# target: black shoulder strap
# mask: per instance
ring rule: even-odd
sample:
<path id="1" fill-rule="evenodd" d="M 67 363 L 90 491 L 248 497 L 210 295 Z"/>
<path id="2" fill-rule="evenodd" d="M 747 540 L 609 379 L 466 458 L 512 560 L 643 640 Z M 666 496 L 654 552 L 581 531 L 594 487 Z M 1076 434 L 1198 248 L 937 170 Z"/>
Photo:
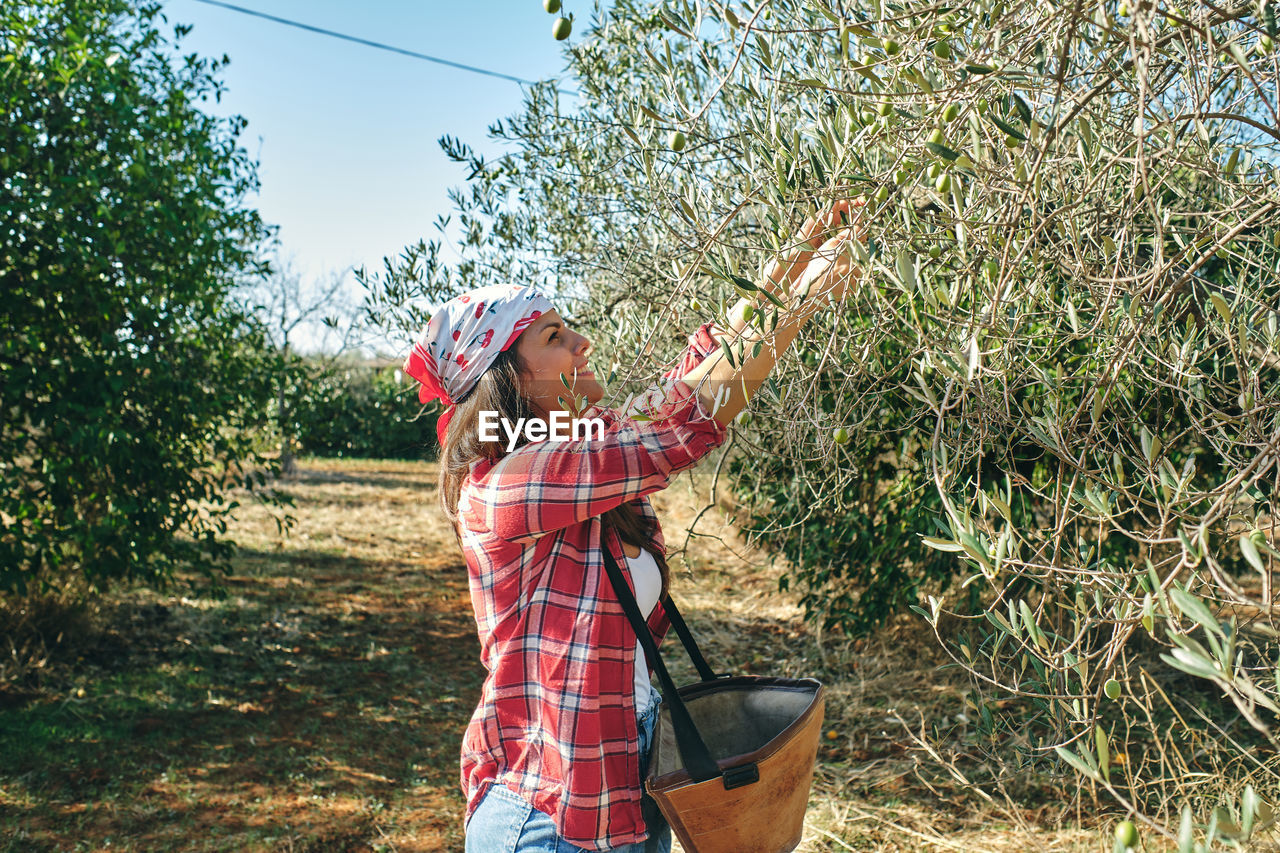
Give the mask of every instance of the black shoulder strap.
<path id="1" fill-rule="evenodd" d="M 673 599 L 668 594 L 662 601 L 664 611 L 690 657 L 702 680 L 710 681 L 727 675 L 714 673 L 702 654 Z"/>
<path id="2" fill-rule="evenodd" d="M 664 663 L 627 582 L 606 544 L 601 542 L 606 570 L 617 597 L 649 662 L 654 668 L 662 687 L 663 696 L 668 706 L 680 751 L 685 767 L 696 782 L 702 782 L 722 775 L 693 722 Z M 681 627 L 676 629 L 693 657 L 697 647 L 674 606 L 667 611 L 669 617 L 675 613 L 672 623 L 674 628 L 678 620 Z M 694 661 L 703 660 L 698 670 L 711 672 L 699 652 Z"/>

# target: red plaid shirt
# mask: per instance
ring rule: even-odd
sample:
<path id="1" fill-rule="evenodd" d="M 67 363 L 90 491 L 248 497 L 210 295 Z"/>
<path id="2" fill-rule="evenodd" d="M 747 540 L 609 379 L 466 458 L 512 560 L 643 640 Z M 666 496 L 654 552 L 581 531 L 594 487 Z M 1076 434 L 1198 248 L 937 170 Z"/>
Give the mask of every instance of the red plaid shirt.
<path id="1" fill-rule="evenodd" d="M 490 784 L 503 784 L 552 817 L 563 839 L 587 849 L 602 850 L 643 840 L 647 835 L 640 808 L 642 792 L 634 685 L 636 639 L 604 572 L 601 515 L 628 500 L 653 522 L 658 520 L 646 496 L 667 487 L 674 476 L 691 467 L 726 439 L 726 429 L 704 411 L 689 385 L 677 380 L 718 347 L 707 323 L 693 334 L 677 365 L 627 413 L 595 406 L 584 415 L 604 420 L 604 439 L 526 444 L 495 463 L 477 461 L 460 495 L 461 532 L 484 664 L 489 671 L 478 706 L 465 733 L 462 750 L 462 782 L 471 816 Z M 660 604 L 649 618 L 649 628 L 659 641 L 669 626 Z M 606 544 L 620 565 L 625 565 L 620 539 L 612 534 Z M 661 529 L 655 528 L 654 542 L 666 553 Z M 633 419 L 640 412 L 653 420 Z"/>

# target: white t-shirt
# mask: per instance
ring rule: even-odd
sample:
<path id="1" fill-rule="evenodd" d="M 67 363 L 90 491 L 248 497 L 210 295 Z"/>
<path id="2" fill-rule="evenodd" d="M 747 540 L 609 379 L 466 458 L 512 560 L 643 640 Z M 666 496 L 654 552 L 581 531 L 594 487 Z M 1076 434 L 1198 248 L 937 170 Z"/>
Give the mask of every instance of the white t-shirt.
<path id="1" fill-rule="evenodd" d="M 649 551 L 642 548 L 639 557 L 625 557 L 634 588 L 636 601 L 641 614 L 647 619 L 657 604 L 661 590 L 661 573 L 654 557 Z M 650 683 L 647 660 L 642 647 L 637 639 L 634 685 L 637 709 L 642 709 L 647 705 L 649 696 L 653 689 Z"/>

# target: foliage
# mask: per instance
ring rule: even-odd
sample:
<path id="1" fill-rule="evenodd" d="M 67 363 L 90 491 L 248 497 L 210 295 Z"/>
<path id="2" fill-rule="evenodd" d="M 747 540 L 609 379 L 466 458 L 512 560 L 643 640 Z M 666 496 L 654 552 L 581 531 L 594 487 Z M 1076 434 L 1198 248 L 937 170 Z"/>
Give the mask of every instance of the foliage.
<path id="1" fill-rule="evenodd" d="M 237 278 L 251 271 L 264 226 L 241 201 L 256 185 L 254 169 L 235 139 L 242 125 L 202 114 L 199 103 L 217 95 L 220 62 L 175 54 L 175 44 L 159 31 L 159 5 L 120 0 L 7 3 L 0 12 L 0 87 L 7 117 L 0 124 L 0 258 L 0 323 L 5 329 L 0 367 L 0 592 L 38 592 L 81 576 L 92 592 L 122 578 L 164 582 L 179 565 L 192 564 L 211 577 L 231 546 L 225 540 L 229 486 L 261 481 L 249 443 L 271 391 L 262 338 L 229 296 Z"/>
<path id="2" fill-rule="evenodd" d="M 567 53 L 584 97 L 574 111 L 562 110 L 553 85 L 533 88 L 521 113 L 491 128 L 512 150 L 492 163 L 449 138 L 444 149 L 472 167 L 468 189 L 456 192 L 463 262 L 443 264 L 438 241 L 413 247 L 370 282 L 387 316 L 409 328 L 422 321 L 410 300 L 495 280 L 553 284 L 596 333 L 624 393 L 668 353 L 696 303 L 724 309 L 812 206 L 860 194 L 871 208 L 864 283 L 839 312 L 817 318 L 755 399 L 733 486 L 753 503 L 756 532 L 792 559 L 812 614 L 864 631 L 920 589 L 928 598 L 922 612 L 974 680 L 973 710 L 988 747 L 1037 767 L 1059 754 L 1122 804 L 1192 849 L 1233 827 L 1238 839 L 1249 835 L 1252 790 L 1280 794 L 1274 763 L 1245 760 L 1251 748 L 1275 748 L 1280 689 L 1273 604 L 1280 268 L 1280 144 L 1274 4 L 1040 3 L 766 2 L 753 9 L 713 3 L 617 1 Z M 1231 803 L 1194 838 L 1179 822 L 1181 802 L 1205 815 L 1221 795 Z M 688 138 L 680 153 L 665 147 L 675 128 Z M 1122 682 L 1121 700 L 1104 699 L 1104 682 Z M 1116 739 L 1124 739 L 1125 772 L 1115 771 Z M 955 594 L 940 598 L 953 571 L 963 578 Z M 847 446 L 830 440 L 838 425 L 853 437 Z"/>
<path id="3" fill-rule="evenodd" d="M 436 451 L 435 414 L 423 412 L 411 385 L 396 367 L 347 358 L 337 360 L 306 358 L 297 381 L 286 387 L 285 397 L 291 400 L 286 423 L 300 452 L 314 456 L 377 459 L 419 459 Z"/>

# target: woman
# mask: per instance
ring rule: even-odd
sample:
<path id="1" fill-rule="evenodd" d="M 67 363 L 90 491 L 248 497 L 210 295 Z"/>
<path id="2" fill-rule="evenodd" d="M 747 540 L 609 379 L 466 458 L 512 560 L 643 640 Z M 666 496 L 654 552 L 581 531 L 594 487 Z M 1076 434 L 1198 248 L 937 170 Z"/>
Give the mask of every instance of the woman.
<path id="1" fill-rule="evenodd" d="M 772 264 L 762 285 L 790 306 L 768 336 L 747 327 L 745 298 L 733 309 L 727 331 L 706 323 L 695 332 L 675 369 L 626 413 L 597 406 L 605 392 L 586 362 L 591 341 L 569 328 L 546 297 L 525 287 L 485 287 L 453 299 L 435 314 L 406 362 L 406 372 L 421 382 L 421 402 L 440 399 L 447 408 L 438 425 L 441 447 L 440 501 L 464 552 L 487 679 L 462 745 L 462 784 L 467 797 L 467 853 L 615 851 L 661 853 L 670 849 L 670 830 L 643 796 L 642 780 L 659 704 L 646 660 L 604 573 L 602 549 L 606 547 L 627 573 L 656 641 L 668 628 L 661 604 L 669 579 L 662 532 L 647 498 L 723 442 L 728 427 L 805 323 L 824 304 L 840 299 L 853 272 L 848 250 L 851 229 L 831 239 L 826 231 L 852 209 L 844 201 L 800 229 L 797 256 Z M 604 433 L 565 441 L 516 439 L 511 451 L 506 431 L 487 441 L 482 424 L 563 415 L 585 400 L 589 408 L 579 414 L 601 420 Z M 746 340 L 748 356 L 736 368 L 725 359 L 718 340 Z M 764 341 L 757 356 L 750 356 L 755 340 Z"/>

